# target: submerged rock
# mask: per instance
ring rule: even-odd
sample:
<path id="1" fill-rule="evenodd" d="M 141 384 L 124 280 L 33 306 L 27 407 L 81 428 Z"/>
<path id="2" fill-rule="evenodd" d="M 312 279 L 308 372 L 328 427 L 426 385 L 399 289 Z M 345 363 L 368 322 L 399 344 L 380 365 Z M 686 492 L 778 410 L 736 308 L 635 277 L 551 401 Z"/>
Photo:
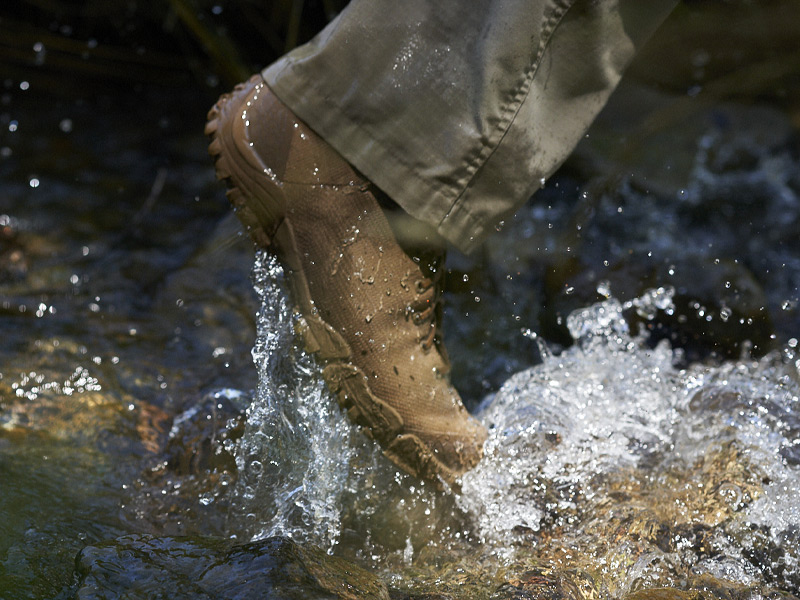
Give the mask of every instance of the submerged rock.
<path id="1" fill-rule="evenodd" d="M 624 596 L 622 600 L 751 600 L 755 599 L 764 600 L 796 600 L 796 596 L 775 590 L 736 584 L 706 575 L 691 577 L 687 580 L 683 589 L 673 588 L 654 588 L 638 590 Z"/>
<path id="2" fill-rule="evenodd" d="M 167 433 L 159 438 L 160 444 L 152 456 L 151 461 L 132 485 L 132 492 L 122 514 L 137 531 L 158 535 L 182 536 L 195 535 L 225 535 L 229 493 L 236 481 L 237 473 L 232 451 L 244 428 L 244 410 L 249 398 L 246 394 L 233 389 L 223 389 L 207 393 L 173 419 Z"/>
<path id="3" fill-rule="evenodd" d="M 590 577 L 582 573 L 561 573 L 548 569 L 536 568 L 512 577 L 491 596 L 492 600 L 581 600 L 587 597 L 594 597 L 597 593 Z"/>
<path id="4" fill-rule="evenodd" d="M 127 535 L 112 541 L 84 548 L 76 559 L 76 571 L 80 581 L 74 596 L 76 600 L 186 598 L 227 600 L 276 597 L 291 600 L 324 599 L 389 600 L 386 586 L 375 576 L 340 558 L 329 556 L 318 548 L 300 546 L 285 538 L 272 538 L 257 542 L 233 546 L 225 540 L 216 538 L 182 538 Z"/>

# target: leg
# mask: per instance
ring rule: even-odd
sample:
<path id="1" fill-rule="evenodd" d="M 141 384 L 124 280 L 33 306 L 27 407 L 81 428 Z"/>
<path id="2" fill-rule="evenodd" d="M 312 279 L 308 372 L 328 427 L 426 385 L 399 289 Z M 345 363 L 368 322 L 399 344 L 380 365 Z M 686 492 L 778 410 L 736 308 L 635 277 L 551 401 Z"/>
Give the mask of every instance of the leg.
<path id="1" fill-rule="evenodd" d="M 293 52 L 219 101 L 209 114 L 210 150 L 240 217 L 258 244 L 276 251 L 286 268 L 306 347 L 323 359 L 325 380 L 349 414 L 398 466 L 419 477 L 451 483 L 480 460 L 486 430 L 469 415 L 448 380 L 449 364 L 440 338 L 439 299 L 444 237 L 467 251 L 498 221 L 516 208 L 565 158 L 608 97 L 637 46 L 673 4 L 673 0 L 623 1 L 493 0 L 487 3 L 356 0 L 313 42 Z M 386 195 L 414 217 L 408 229 Z"/>
<path id="2" fill-rule="evenodd" d="M 383 447 L 385 455 L 406 471 L 421 478 L 453 485 L 459 475 L 475 465 L 481 456 L 486 430 L 468 414 L 448 379 L 449 365 L 438 338 L 440 279 L 443 268 L 438 237 L 433 231 L 408 238 L 421 248 L 403 250 L 378 200 L 376 189 L 281 103 L 257 75 L 218 102 L 209 114 L 207 131 L 212 137 L 210 152 L 215 157 L 218 176 L 228 181 L 230 198 L 256 243 L 277 253 L 286 268 L 292 298 L 302 319 L 300 328 L 307 350 L 316 353 L 324 364 L 323 376 L 350 418 Z"/>
<path id="3" fill-rule="evenodd" d="M 264 70 L 265 81 L 291 109 L 369 179 L 411 215 L 436 227 L 440 234 L 464 251 L 475 248 L 500 220 L 513 213 L 568 156 L 608 98 L 634 54 L 678 0 L 493 0 L 481 2 L 418 0 L 353 0 L 346 10 L 315 39 Z"/>

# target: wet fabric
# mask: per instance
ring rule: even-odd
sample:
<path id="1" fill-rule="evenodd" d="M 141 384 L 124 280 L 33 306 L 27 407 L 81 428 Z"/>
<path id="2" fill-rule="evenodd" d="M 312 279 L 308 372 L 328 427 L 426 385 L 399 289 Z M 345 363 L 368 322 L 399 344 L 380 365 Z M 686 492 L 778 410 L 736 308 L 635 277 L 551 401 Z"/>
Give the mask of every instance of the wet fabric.
<path id="1" fill-rule="evenodd" d="M 299 47 L 262 72 L 269 86 L 298 116 L 411 215 L 435 226 L 441 235 L 466 252 L 472 249 L 504 218 L 526 201 L 567 157 L 608 98 L 634 54 L 678 0 L 488 0 L 480 3 L 463 0 L 355 0 L 310 43 Z"/>

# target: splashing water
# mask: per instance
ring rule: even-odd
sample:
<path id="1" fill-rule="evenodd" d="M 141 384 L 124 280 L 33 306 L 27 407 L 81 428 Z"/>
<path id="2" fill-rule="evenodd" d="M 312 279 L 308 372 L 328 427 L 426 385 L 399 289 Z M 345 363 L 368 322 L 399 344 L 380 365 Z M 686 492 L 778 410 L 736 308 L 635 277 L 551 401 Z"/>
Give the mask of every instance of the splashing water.
<path id="1" fill-rule="evenodd" d="M 678 585 L 682 576 L 706 574 L 745 585 L 776 584 L 797 591 L 800 580 L 798 537 L 800 507 L 793 495 L 800 482 L 800 428 L 798 366 L 793 353 L 711 367 L 674 368 L 675 354 L 664 341 L 652 349 L 630 335 L 621 304 L 613 298 L 569 315 L 568 326 L 576 345 L 538 366 L 511 377 L 480 415 L 490 431 L 485 460 L 464 477 L 463 493 L 457 503 L 473 518 L 480 540 L 503 549 L 541 543 L 542 531 L 557 527 L 561 538 L 556 550 L 548 543 L 545 555 L 571 548 L 572 563 L 603 572 L 606 589 L 615 597 L 642 587 Z M 661 289 L 625 305 L 641 314 L 654 314 L 656 309 L 672 310 Z M 641 524 L 674 532 L 669 540 L 649 539 L 639 530 Z"/>
<path id="2" fill-rule="evenodd" d="M 567 326 L 578 344 L 560 355 L 547 358 L 543 364 L 513 376 L 480 415 L 490 431 L 485 460 L 464 478 L 464 493 L 459 502 L 468 513 L 475 515 L 481 539 L 503 544 L 516 539 L 519 531 L 539 530 L 549 513 L 572 512 L 579 496 L 595 493 L 585 486 L 606 473 L 634 467 L 642 461 L 669 450 L 671 442 L 669 435 L 679 418 L 666 390 L 677 388 L 677 373 L 671 368 L 672 353 L 664 344 L 645 352 L 630 338 L 619 301 L 611 300 L 571 314 Z"/>
<path id="3" fill-rule="evenodd" d="M 487 552 L 501 565 L 522 555 L 591 574 L 597 588 L 611 598 L 655 586 L 680 586 L 687 578 L 709 576 L 743 585 L 771 585 L 796 592 L 800 587 L 800 506 L 794 496 L 800 484 L 800 363 L 792 352 L 751 361 L 677 369 L 680 357 L 665 341 L 652 348 L 630 333 L 623 312 L 633 309 L 640 315 L 672 310 L 670 289 L 658 289 L 623 305 L 613 298 L 569 315 L 568 327 L 577 344 L 558 355 L 544 353 L 544 363 L 512 376 L 478 414 L 490 432 L 483 461 L 463 478 L 460 496 L 442 496 L 413 479 L 397 472 L 370 442 L 350 425 L 325 388 L 314 360 L 295 346 L 291 311 L 282 288 L 282 271 L 275 259 L 262 252 L 253 273 L 262 302 L 258 340 L 253 352 L 261 380 L 237 454 L 239 481 L 230 528 L 243 538 L 283 535 L 382 564 L 411 565 L 425 546 Z M 441 584 L 441 573 L 431 573 L 428 580 Z M 426 579 L 417 570 L 415 582 Z"/>
<path id="4" fill-rule="evenodd" d="M 258 334 L 252 355 L 260 377 L 254 401 L 248 410 L 246 431 L 236 450 L 237 469 L 240 474 L 231 515 L 231 529 L 243 537 L 253 539 L 281 535 L 326 546 L 336 543 L 340 525 L 340 496 L 347 482 L 349 461 L 354 458 L 353 428 L 342 418 L 327 392 L 314 359 L 295 345 L 292 310 L 283 287 L 283 271 L 276 258 L 269 253 L 259 252 L 253 273 L 255 288 L 261 299 L 261 308 L 257 316 Z"/>
<path id="5" fill-rule="evenodd" d="M 239 476 L 233 496 L 228 527 L 234 537 L 245 539 L 259 539 L 276 535 L 287 536 L 298 542 L 310 542 L 332 551 L 340 541 L 343 529 L 360 544 L 359 550 L 373 552 L 376 545 L 383 549 L 399 547 L 406 556 L 414 551 L 408 549 L 412 535 L 428 538 L 437 527 L 430 515 L 439 502 L 430 487 L 397 470 L 381 453 L 379 447 L 367 439 L 347 419 L 325 386 L 315 359 L 298 347 L 294 333 L 294 319 L 284 285 L 283 270 L 276 258 L 263 251 L 257 256 L 253 272 L 254 286 L 262 301 L 257 317 L 258 333 L 252 356 L 260 377 L 254 400 L 248 410 L 246 430 L 237 445 L 228 448 L 235 454 Z"/>

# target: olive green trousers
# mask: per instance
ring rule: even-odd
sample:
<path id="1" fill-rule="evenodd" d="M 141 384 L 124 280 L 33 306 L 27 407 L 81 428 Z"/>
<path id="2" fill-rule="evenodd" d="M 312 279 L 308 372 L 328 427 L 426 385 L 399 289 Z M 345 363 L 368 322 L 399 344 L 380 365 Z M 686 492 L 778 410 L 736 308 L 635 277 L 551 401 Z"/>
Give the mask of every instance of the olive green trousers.
<path id="1" fill-rule="evenodd" d="M 292 51 L 264 70 L 262 75 L 276 95 L 363 174 L 413 216 L 436 227 L 440 234 L 465 252 L 474 248 L 496 225 L 527 200 L 568 156 L 607 100 L 636 51 L 672 9 L 677 0 L 355 0 L 311 42 Z"/>

